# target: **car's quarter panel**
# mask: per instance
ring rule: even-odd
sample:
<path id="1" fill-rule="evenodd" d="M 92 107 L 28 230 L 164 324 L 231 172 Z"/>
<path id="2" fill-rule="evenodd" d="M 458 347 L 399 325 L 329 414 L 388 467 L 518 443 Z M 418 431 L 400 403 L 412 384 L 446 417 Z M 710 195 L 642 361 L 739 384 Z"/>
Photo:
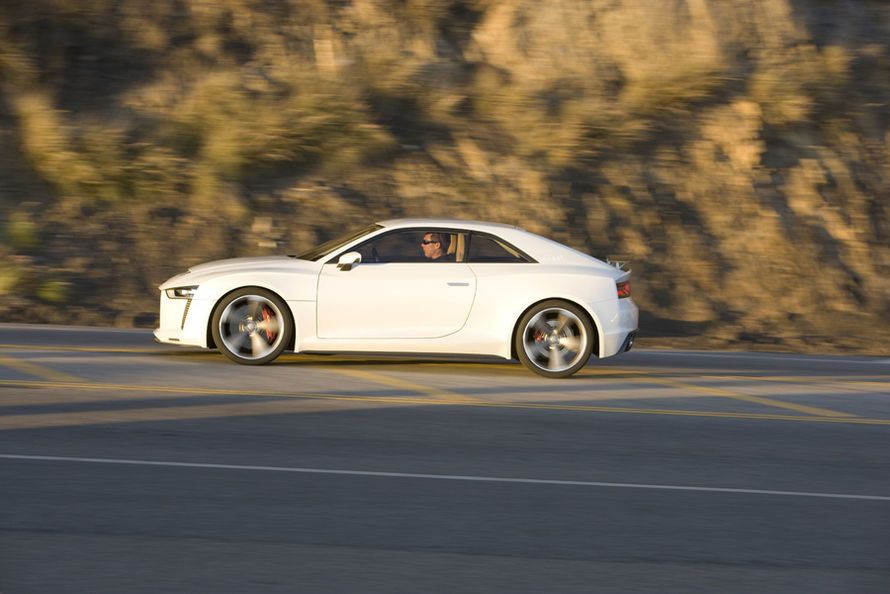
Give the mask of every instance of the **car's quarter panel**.
<path id="1" fill-rule="evenodd" d="M 590 305 L 598 312 L 603 324 L 603 334 L 600 346 L 600 358 L 608 357 L 620 354 L 629 333 L 638 330 L 638 308 L 630 297 L 606 301 Z"/>
<path id="2" fill-rule="evenodd" d="M 547 299 L 564 299 L 580 305 L 592 318 L 598 334 L 597 345 L 604 343 L 603 322 L 598 311 L 600 302 L 618 301 L 612 275 L 602 275 L 596 268 L 580 266 L 552 266 L 530 263 L 470 264 L 477 278 L 477 295 L 474 306 L 461 337 L 465 341 L 476 341 L 490 345 L 490 352 L 507 358 L 511 356 L 513 333 L 516 323 L 524 312 L 534 304 Z M 596 349 L 595 354 L 602 356 Z"/>
<path id="3" fill-rule="evenodd" d="M 349 270 L 342 270 L 334 264 L 324 264 L 318 279 L 317 320 L 319 339 L 419 339 L 440 338 L 457 332 L 464 326 L 473 303 L 476 285 L 476 279 L 468 265 L 461 263 L 421 263 L 362 263 Z"/>

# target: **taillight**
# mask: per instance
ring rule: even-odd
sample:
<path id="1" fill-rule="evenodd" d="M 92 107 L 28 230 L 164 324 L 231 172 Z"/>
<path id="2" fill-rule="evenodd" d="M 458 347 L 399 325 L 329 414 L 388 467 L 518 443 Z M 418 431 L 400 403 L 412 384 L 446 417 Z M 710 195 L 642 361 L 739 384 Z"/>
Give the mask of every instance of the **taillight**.
<path id="1" fill-rule="evenodd" d="M 629 298 L 631 295 L 631 286 L 629 281 L 625 281 L 616 283 L 617 289 L 618 298 Z"/>

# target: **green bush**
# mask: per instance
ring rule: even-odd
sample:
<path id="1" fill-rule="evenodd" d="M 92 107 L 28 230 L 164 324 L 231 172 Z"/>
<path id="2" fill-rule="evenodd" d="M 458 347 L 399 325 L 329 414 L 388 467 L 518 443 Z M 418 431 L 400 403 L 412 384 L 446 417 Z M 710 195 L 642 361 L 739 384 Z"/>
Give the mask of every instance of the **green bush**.
<path id="1" fill-rule="evenodd" d="M 16 251 L 26 251 L 36 246 L 38 242 L 38 228 L 36 224 L 25 215 L 21 213 L 14 213 L 7 222 L 5 232 L 5 236 L 7 245 Z"/>
<path id="2" fill-rule="evenodd" d="M 70 287 L 70 283 L 58 280 L 46 280 L 39 285 L 36 291 L 36 297 L 42 301 L 54 304 L 60 304 L 67 301 Z"/>
<path id="3" fill-rule="evenodd" d="M 8 264 L 0 264 L 0 295 L 9 295 L 14 292 L 21 279 L 21 274 L 16 268 Z"/>

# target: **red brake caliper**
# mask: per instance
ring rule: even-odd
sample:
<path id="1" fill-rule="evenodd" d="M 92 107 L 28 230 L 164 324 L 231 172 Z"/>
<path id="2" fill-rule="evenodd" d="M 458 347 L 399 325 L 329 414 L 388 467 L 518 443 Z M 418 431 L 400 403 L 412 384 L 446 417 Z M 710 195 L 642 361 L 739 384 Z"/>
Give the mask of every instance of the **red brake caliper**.
<path id="1" fill-rule="evenodd" d="M 268 309 L 264 307 L 262 311 L 263 319 L 265 326 L 265 330 L 268 342 L 272 342 L 274 339 L 274 334 L 270 328 L 269 323 L 271 319 L 270 314 Z"/>

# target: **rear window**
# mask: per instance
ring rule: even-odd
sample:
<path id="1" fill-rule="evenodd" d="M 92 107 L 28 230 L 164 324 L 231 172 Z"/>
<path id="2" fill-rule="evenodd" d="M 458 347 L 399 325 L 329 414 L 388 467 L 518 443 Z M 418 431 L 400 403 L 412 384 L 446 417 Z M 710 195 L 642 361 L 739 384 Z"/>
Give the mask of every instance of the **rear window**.
<path id="1" fill-rule="evenodd" d="M 493 237 L 473 233 L 471 237 L 469 248 L 467 261 L 470 263 L 522 263 L 531 261 L 526 256 L 510 245 Z"/>

